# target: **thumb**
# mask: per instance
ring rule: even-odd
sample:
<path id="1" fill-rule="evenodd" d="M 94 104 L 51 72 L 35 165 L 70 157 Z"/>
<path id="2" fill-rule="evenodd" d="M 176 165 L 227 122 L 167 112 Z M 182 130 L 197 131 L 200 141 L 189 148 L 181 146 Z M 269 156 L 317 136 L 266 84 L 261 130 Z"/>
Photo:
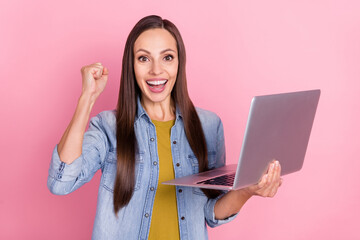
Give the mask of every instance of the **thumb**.
<path id="1" fill-rule="evenodd" d="M 92 72 L 94 79 L 99 79 L 103 76 L 102 75 L 103 70 L 99 68 L 94 68 Z"/>
<path id="2" fill-rule="evenodd" d="M 105 75 L 108 75 L 109 73 L 109 72 L 108 68 L 104 67 L 103 69 L 103 73 L 101 74 Z"/>
<path id="3" fill-rule="evenodd" d="M 261 179 L 259 183 L 257 184 L 258 188 L 259 189 L 263 188 L 265 185 L 269 177 L 268 174 L 264 174 Z"/>

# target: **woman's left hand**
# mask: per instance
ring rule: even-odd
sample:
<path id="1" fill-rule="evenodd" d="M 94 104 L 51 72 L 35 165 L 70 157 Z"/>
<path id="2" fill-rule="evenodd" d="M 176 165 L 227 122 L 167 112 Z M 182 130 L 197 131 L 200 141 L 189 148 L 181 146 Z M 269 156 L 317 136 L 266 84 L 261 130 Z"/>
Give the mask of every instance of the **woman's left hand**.
<path id="1" fill-rule="evenodd" d="M 240 189 L 227 192 L 224 196 L 217 201 L 214 208 L 215 216 L 216 219 L 224 219 L 238 212 L 246 202 L 249 199 L 253 196 L 256 195 L 264 197 L 274 197 L 278 189 L 282 185 L 282 180 L 280 176 L 281 172 L 281 167 L 278 161 L 274 161 L 269 164 L 267 173 L 263 175 L 258 183 L 245 188 Z"/>
<path id="2" fill-rule="evenodd" d="M 282 180 L 280 176 L 281 172 L 281 167 L 279 162 L 275 160 L 274 161 L 270 163 L 267 173 L 263 175 L 260 181 L 256 184 L 240 190 L 248 192 L 251 196 L 256 195 L 264 197 L 274 197 L 282 183 Z"/>

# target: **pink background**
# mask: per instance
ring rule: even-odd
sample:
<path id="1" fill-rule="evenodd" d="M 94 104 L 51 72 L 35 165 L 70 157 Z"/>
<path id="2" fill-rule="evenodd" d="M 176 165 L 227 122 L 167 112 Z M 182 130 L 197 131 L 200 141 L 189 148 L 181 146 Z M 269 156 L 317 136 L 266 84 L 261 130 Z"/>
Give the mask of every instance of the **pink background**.
<path id="1" fill-rule="evenodd" d="M 320 88 L 322 93 L 303 169 L 299 172 L 285 177 L 283 185 L 275 198 L 269 199 L 254 197 L 245 205 L 237 219 L 230 223 L 208 231 L 211 239 L 359 239 L 360 191 L 359 185 L 360 113 L 360 6 L 359 1 L 320 1 L 316 0 L 296 1 L 281 0 L 265 1 L 171 1 L 167 0 L 149 1 L 47 1 L 43 0 L 25 1 L 2 1 L 0 3 L 0 76 L 1 80 L 0 97 L 1 109 L 0 224 L 0 239 L 90 239 L 94 218 L 100 175 L 99 171 L 92 181 L 70 195 L 64 196 L 53 196 L 46 187 L 47 173 L 53 147 L 59 140 L 71 117 L 81 90 L 80 69 L 83 65 L 99 61 L 110 69 L 108 86 L 94 107 L 93 114 L 115 107 L 118 91 L 122 53 L 127 35 L 135 23 L 142 17 L 149 14 L 158 14 L 173 21 L 181 31 L 187 48 L 188 60 L 187 66 L 190 94 L 196 105 L 216 112 L 223 120 L 226 138 L 228 162 L 235 163 L 238 158 L 251 97 L 255 95 Z"/>

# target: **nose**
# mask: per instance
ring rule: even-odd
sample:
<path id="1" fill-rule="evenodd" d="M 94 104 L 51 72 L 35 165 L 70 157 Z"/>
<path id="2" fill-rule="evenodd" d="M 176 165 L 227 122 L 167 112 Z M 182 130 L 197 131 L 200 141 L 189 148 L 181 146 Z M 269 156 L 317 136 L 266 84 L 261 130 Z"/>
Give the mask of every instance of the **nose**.
<path id="1" fill-rule="evenodd" d="M 158 75 L 162 73 L 163 71 L 163 70 L 161 65 L 162 64 L 157 61 L 153 61 L 150 68 L 150 74 L 154 75 Z"/>

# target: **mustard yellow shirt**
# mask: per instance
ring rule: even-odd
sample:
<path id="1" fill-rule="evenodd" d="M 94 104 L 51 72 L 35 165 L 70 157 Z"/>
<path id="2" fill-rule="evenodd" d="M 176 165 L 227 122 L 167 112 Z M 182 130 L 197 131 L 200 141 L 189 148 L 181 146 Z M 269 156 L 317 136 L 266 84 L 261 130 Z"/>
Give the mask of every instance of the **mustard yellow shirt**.
<path id="1" fill-rule="evenodd" d="M 170 134 L 171 128 L 174 124 L 175 120 L 168 121 L 164 122 L 152 120 L 156 128 L 157 142 L 159 162 L 159 175 L 157 188 L 152 212 L 150 230 L 148 239 L 152 240 L 173 239 L 180 239 L 176 197 L 176 191 L 175 186 L 172 186 L 161 184 L 161 182 L 173 179 L 175 178 L 171 150 Z"/>

